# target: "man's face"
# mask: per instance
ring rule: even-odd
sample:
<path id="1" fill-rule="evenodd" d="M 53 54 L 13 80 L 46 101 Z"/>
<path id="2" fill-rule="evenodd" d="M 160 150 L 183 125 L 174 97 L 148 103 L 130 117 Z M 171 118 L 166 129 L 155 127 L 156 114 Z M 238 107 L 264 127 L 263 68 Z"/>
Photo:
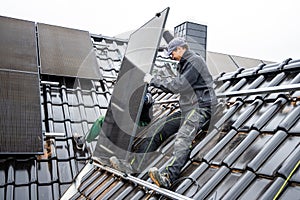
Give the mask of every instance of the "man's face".
<path id="1" fill-rule="evenodd" d="M 174 60 L 180 61 L 180 60 L 182 56 L 186 50 L 185 48 L 181 47 L 177 47 L 173 52 L 172 50 L 171 58 Z"/>

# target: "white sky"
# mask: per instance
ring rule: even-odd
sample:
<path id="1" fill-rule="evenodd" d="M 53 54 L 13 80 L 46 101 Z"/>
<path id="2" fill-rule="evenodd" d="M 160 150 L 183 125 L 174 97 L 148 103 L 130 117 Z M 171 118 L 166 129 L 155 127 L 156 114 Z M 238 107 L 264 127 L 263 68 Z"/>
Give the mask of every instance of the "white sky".
<path id="1" fill-rule="evenodd" d="M 168 0 L 98 0 L 50 0 L 1 0 L 0 15 L 21 19 L 78 29 L 85 30 L 95 34 L 101 34 L 107 36 L 114 36 L 124 32 L 137 29 L 159 12 L 170 6 L 170 11 L 167 21 L 166 28 L 172 30 L 176 26 L 186 21 L 190 21 L 207 25 L 208 27 L 207 49 L 210 51 L 247 57 L 280 62 L 287 58 L 300 59 L 300 0 L 250 0 L 246 1 L 238 0 Z"/>

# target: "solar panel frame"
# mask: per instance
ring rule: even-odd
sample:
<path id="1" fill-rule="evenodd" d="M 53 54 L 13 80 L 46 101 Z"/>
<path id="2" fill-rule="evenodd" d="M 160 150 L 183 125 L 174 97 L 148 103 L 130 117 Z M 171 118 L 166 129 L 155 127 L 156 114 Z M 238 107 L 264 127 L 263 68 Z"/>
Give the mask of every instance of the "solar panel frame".
<path id="1" fill-rule="evenodd" d="M 133 141 L 136 136 L 139 119 L 144 101 L 144 97 L 147 87 L 143 80 L 145 73 L 150 73 L 152 70 L 162 36 L 169 9 L 167 8 L 149 21 L 130 36 L 126 52 L 121 65 L 116 84 L 115 84 L 111 99 L 96 147 L 94 153 L 94 157 L 99 158 L 106 162 L 110 156 L 115 155 L 120 158 L 128 160 L 132 153 L 132 147 Z"/>

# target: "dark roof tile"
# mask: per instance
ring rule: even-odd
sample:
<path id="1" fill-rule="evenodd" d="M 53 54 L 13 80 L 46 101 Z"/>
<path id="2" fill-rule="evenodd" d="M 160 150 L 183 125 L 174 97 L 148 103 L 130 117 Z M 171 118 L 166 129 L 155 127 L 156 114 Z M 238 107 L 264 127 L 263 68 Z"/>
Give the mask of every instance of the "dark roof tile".
<path id="1" fill-rule="evenodd" d="M 267 142 L 272 136 L 270 135 L 259 135 L 252 143 L 239 157 L 235 162 L 232 167 L 235 169 L 245 170 L 247 166 L 256 156 L 261 150 Z M 250 139 L 248 137 L 244 139 L 246 140 Z"/>
<path id="2" fill-rule="evenodd" d="M 253 199 L 257 199 L 262 195 L 272 182 L 272 180 L 263 178 L 256 178 L 245 190 L 241 196 L 239 196 L 239 199 L 244 200 Z"/>
<path id="3" fill-rule="evenodd" d="M 31 183 L 35 182 L 37 180 L 34 163 L 35 165 L 35 163 L 34 159 L 27 159 L 23 160 L 18 160 L 15 164 L 14 168 L 15 172 L 15 185 L 28 185 Z"/>
<path id="4" fill-rule="evenodd" d="M 245 69 L 243 68 L 240 68 L 236 69 L 236 70 L 232 72 L 228 72 L 224 74 L 220 77 L 216 80 L 218 81 L 224 81 L 230 79 L 236 78 L 238 74 L 239 74 Z"/>
<path id="5" fill-rule="evenodd" d="M 279 98 L 274 102 L 270 103 L 266 103 L 261 107 L 259 111 L 258 111 L 253 115 L 252 120 L 249 124 L 248 126 L 252 126 L 250 124 L 254 125 L 253 126 L 253 128 L 255 128 L 259 130 L 274 116 L 287 101 L 285 98 Z"/>
<path id="6" fill-rule="evenodd" d="M 71 122 L 79 122 L 83 121 L 82 114 L 80 111 L 80 107 L 78 106 L 79 107 L 75 106 L 77 107 L 69 107 L 69 111 L 71 120 Z"/>
<path id="7" fill-rule="evenodd" d="M 243 102 L 242 102 L 238 100 L 239 101 L 236 101 L 233 105 L 229 105 L 228 108 L 229 109 L 224 110 L 221 116 L 222 116 L 215 124 L 214 126 L 218 129 L 222 127 L 223 125 L 224 127 L 224 123 L 228 121 L 234 114 L 243 104 Z"/>
<path id="8" fill-rule="evenodd" d="M 297 69 L 297 71 L 300 67 L 300 60 L 293 60 L 291 61 L 286 65 L 282 68 L 284 69 Z"/>
<path id="9" fill-rule="evenodd" d="M 299 199 L 300 193 L 300 187 L 296 185 L 292 185 L 290 186 L 284 190 L 282 196 L 281 194 L 280 199 L 285 200 L 295 199 Z"/>
<path id="10" fill-rule="evenodd" d="M 55 121 L 64 121 L 64 118 L 62 106 L 52 105 L 51 108 L 53 110 L 49 111 L 53 113 L 52 114 L 53 118 L 51 118 Z M 51 119 L 50 117 L 49 119 Z"/>
<path id="11" fill-rule="evenodd" d="M 292 127 L 289 131 L 290 134 L 298 135 L 299 137 L 300 133 L 300 130 L 299 132 L 300 128 L 300 120 L 298 120 Z"/>
<path id="12" fill-rule="evenodd" d="M 293 92 L 293 93 L 291 97 L 294 99 L 299 100 L 300 98 L 300 91 L 297 91 Z"/>
<path id="13" fill-rule="evenodd" d="M 265 88 L 273 86 L 277 86 L 283 79 L 284 81 L 284 79 L 286 75 L 284 72 L 282 72 L 276 75 L 274 74 L 269 74 L 265 76 L 265 81 L 260 84 L 258 88 Z M 248 97 L 247 98 L 245 101 L 250 101 L 254 100 L 257 96 L 261 97 L 263 99 L 269 94 L 258 94 L 256 95 L 252 95 Z"/>
<path id="14" fill-rule="evenodd" d="M 230 87 L 231 81 L 227 80 L 226 82 L 220 81 L 221 82 L 216 81 L 216 85 L 215 90 L 216 93 L 221 93 L 228 89 Z"/>
<path id="15" fill-rule="evenodd" d="M 236 84 L 232 85 L 232 87 L 231 87 L 227 90 L 225 91 L 228 92 L 240 90 L 243 86 L 244 87 L 247 82 L 247 79 L 245 78 L 243 78 L 239 80 Z"/>
<path id="16" fill-rule="evenodd" d="M 241 172 L 234 172 L 230 171 L 227 175 L 227 176 L 223 178 L 219 185 L 215 188 L 207 198 L 208 199 L 222 199 L 227 192 L 237 183 L 240 178 L 241 178 L 242 174 Z"/>
<path id="17" fill-rule="evenodd" d="M 100 116 L 99 114 L 94 107 L 90 108 L 87 107 L 84 109 L 87 117 L 87 121 L 90 123 L 94 123 Z"/>
<path id="18" fill-rule="evenodd" d="M 102 194 L 101 194 L 96 198 L 101 199 L 109 199 L 111 198 L 112 200 L 112 196 L 117 193 L 124 184 L 125 183 L 120 180 L 112 182 L 108 187 L 107 187 L 105 191 L 102 191 Z"/>
<path id="19" fill-rule="evenodd" d="M 69 148 L 68 143 L 64 140 L 55 140 L 55 145 L 57 157 L 58 158 L 56 159 L 65 160 L 69 159 L 70 155 L 69 154 Z"/>
<path id="20" fill-rule="evenodd" d="M 293 149 L 293 151 L 287 158 L 278 171 L 278 173 L 282 175 L 286 178 L 288 178 L 288 177 L 293 170 L 297 165 L 298 161 L 299 163 L 300 153 L 300 145 L 297 146 L 297 147 Z"/>
<path id="21" fill-rule="evenodd" d="M 203 199 L 207 197 L 214 189 L 226 176 L 230 171 L 230 169 L 224 166 L 223 166 L 209 179 L 193 197 L 195 199 Z"/>
<path id="22" fill-rule="evenodd" d="M 287 76 L 277 85 L 280 86 L 288 85 L 293 84 L 298 82 L 296 81 L 300 81 L 300 77 L 297 77 L 297 73 L 287 73 Z M 272 93 L 268 95 L 268 96 L 264 99 L 268 101 L 269 100 L 273 100 L 277 98 L 278 98 L 279 95 L 283 95 L 282 92 L 274 92 L 276 93 Z M 288 93 L 284 93 L 288 95 L 290 94 Z M 290 93 L 292 93 L 291 91 Z"/>
<path id="23" fill-rule="evenodd" d="M 77 99 L 76 93 L 75 93 L 72 91 L 67 91 L 68 103 L 68 105 L 78 106 L 79 104 L 78 97 Z"/>
<path id="24" fill-rule="evenodd" d="M 201 171 L 201 175 L 195 178 L 200 186 L 200 188 L 199 189 L 204 187 L 207 182 L 221 169 L 219 168 L 215 168 L 203 165 L 200 165 L 202 170 Z M 195 195 L 195 191 L 196 187 L 195 187 L 196 185 L 193 186 L 188 188 L 183 194 L 190 197 L 194 195 Z M 216 179 L 214 179 L 214 182 L 216 182 Z M 203 171 L 202 171 L 204 168 L 206 169 Z M 196 196 L 192 197 L 195 198 L 195 197 Z"/>
<path id="25" fill-rule="evenodd" d="M 252 78 L 254 77 L 247 77 L 247 81 L 244 86 L 239 89 L 240 91 L 243 90 L 253 89 L 258 88 L 258 87 L 264 80 L 265 79 L 263 75 L 261 75 L 257 77 Z M 237 99 L 246 100 L 247 96 L 239 96 L 237 97 L 232 97 L 226 101 L 230 102 L 235 102 Z"/>
<path id="26" fill-rule="evenodd" d="M 50 200 L 54 199 L 53 192 L 53 190 L 52 185 L 39 185 L 37 190 L 38 192 L 38 199 L 41 199 Z"/>
<path id="27" fill-rule="evenodd" d="M 28 186 L 17 186 L 14 188 L 15 192 L 14 190 L 15 195 L 14 198 L 17 199 L 29 200 L 31 199 L 30 196 L 30 192 L 31 188 Z"/>
<path id="28" fill-rule="evenodd" d="M 73 179 L 72 173 L 75 174 L 76 174 L 76 171 L 72 171 L 71 165 L 69 161 L 60 161 L 58 162 L 57 163 L 58 170 L 59 176 L 59 182 L 62 183 L 71 183 Z"/>
<path id="29" fill-rule="evenodd" d="M 103 173 L 95 179 L 93 183 L 90 184 L 88 188 L 82 191 L 82 192 L 85 196 L 89 196 L 93 199 L 99 198 L 98 197 L 108 186 L 109 185 L 114 181 L 114 177 L 107 173 Z"/>
<path id="30" fill-rule="evenodd" d="M 37 170 L 38 180 L 38 184 L 48 184 L 53 182 L 58 181 L 57 172 L 57 166 L 55 161 L 53 160 L 52 160 L 48 163 L 49 162 L 39 162 L 38 165 Z M 50 164 L 51 168 L 49 168 L 49 164 Z"/>
<path id="31" fill-rule="evenodd" d="M 196 145 L 192 150 L 190 156 L 192 158 L 198 154 L 198 152 L 199 152 L 204 148 L 205 148 L 206 145 L 219 133 L 219 131 L 215 129 L 214 129 L 210 131 L 203 140 L 199 142 L 200 143 Z M 203 155 L 199 157 L 201 158 L 200 159 L 202 159 Z M 198 160 L 200 161 L 202 160 Z"/>
<path id="32" fill-rule="evenodd" d="M 225 137 L 227 133 L 225 132 L 218 132 L 220 133 L 216 134 L 211 138 L 210 138 L 209 142 L 205 144 L 205 146 L 199 151 L 197 148 L 198 152 L 193 159 L 201 161 L 203 159 L 210 159 L 205 161 L 208 162 L 209 162 L 211 158 L 214 154 L 215 153 L 214 150 L 217 151 L 218 149 L 211 150 L 219 143 L 219 141 L 223 138 Z M 209 152 L 212 152 L 207 157 L 203 157 Z"/>
<path id="33" fill-rule="evenodd" d="M 300 73 L 290 73 L 292 74 L 294 78 L 293 79 L 290 83 L 291 84 L 293 84 L 300 83 Z"/>
<path id="34" fill-rule="evenodd" d="M 289 156 L 295 149 L 299 143 L 300 141 L 300 137 L 292 137 L 290 136 L 282 142 L 282 144 L 274 150 L 276 152 L 272 153 L 273 154 L 268 157 L 265 158 L 267 159 L 265 162 L 259 169 L 257 172 L 259 174 L 271 177 L 275 175 L 285 160 L 285 159 L 289 157 Z"/>
<path id="35" fill-rule="evenodd" d="M 267 199 L 274 199 L 274 198 L 280 189 L 280 188 L 284 183 L 284 179 L 280 177 L 277 177 L 269 186 L 261 195 L 259 198 L 260 200 Z"/>
<path id="36" fill-rule="evenodd" d="M 129 183 L 127 183 L 123 185 L 122 186 L 118 191 L 113 194 L 113 196 L 111 196 L 111 199 L 131 199 L 126 197 L 128 197 L 128 196 L 133 190 L 135 188 L 133 184 Z"/>
<path id="37" fill-rule="evenodd" d="M 242 71 L 241 73 L 237 75 L 237 79 L 238 78 L 249 76 L 256 75 L 258 71 L 262 69 L 262 67 L 263 67 L 267 64 L 263 63 L 261 63 L 256 67 L 252 68 L 248 68 Z"/>
<path id="38" fill-rule="evenodd" d="M 283 105 L 280 109 L 280 110 L 275 113 L 274 114 L 268 121 L 260 130 L 263 132 L 271 133 L 276 131 L 277 130 L 279 125 L 282 121 L 282 120 L 286 118 L 287 115 L 285 115 L 295 108 L 294 103 L 293 103 L 289 101 Z"/>
<path id="39" fill-rule="evenodd" d="M 296 105 L 290 113 L 286 115 L 286 116 L 281 122 L 278 127 L 287 131 L 291 129 L 295 123 L 299 120 L 300 116 L 300 107 L 299 105 L 300 104 Z M 294 131 L 289 132 L 292 133 L 294 133 Z M 295 130 L 297 130 L 296 128 Z M 299 134 L 299 131 L 298 132 Z"/>
<path id="40" fill-rule="evenodd" d="M 240 142 L 238 146 L 225 158 L 223 162 L 228 166 L 232 166 L 232 165 L 244 151 L 248 150 L 247 149 L 255 139 L 259 136 L 259 132 L 255 130 L 253 130 L 248 133 L 239 133 L 238 136 L 239 138 L 236 140 Z M 246 134 L 246 136 L 244 135 Z"/>
<path id="41" fill-rule="evenodd" d="M 270 140 L 265 143 L 265 145 L 259 152 L 252 160 L 247 166 L 248 167 L 254 171 L 257 171 L 258 169 L 265 161 L 278 147 L 287 137 L 288 134 L 286 132 L 282 131 L 278 131 Z"/>
<path id="42" fill-rule="evenodd" d="M 263 104 L 263 101 L 261 99 L 257 99 L 252 103 L 250 105 L 246 104 L 239 110 L 238 110 L 232 118 L 234 122 L 232 125 L 233 128 L 237 130 L 238 130 L 243 123 Z"/>
<path id="43" fill-rule="evenodd" d="M 233 130 L 232 130 L 226 134 L 221 140 L 220 137 L 220 133 L 218 136 L 219 141 L 218 142 L 216 145 L 211 146 L 209 152 L 206 153 L 203 158 L 206 162 L 210 162 L 213 158 L 214 157 L 222 150 L 227 143 L 231 141 L 233 137 L 237 134 L 237 131 Z"/>
<path id="44" fill-rule="evenodd" d="M 297 170 L 295 170 L 290 180 L 292 182 L 300 183 L 300 169 L 298 166 Z"/>
<path id="45" fill-rule="evenodd" d="M 267 64 L 262 67 L 257 73 L 260 74 L 271 72 L 278 71 L 280 68 L 280 63 L 270 63 L 272 64 Z"/>
<path id="46" fill-rule="evenodd" d="M 196 162 L 191 162 L 183 171 L 181 174 L 181 176 L 186 177 L 190 177 L 191 179 L 186 179 L 176 188 L 176 192 L 180 193 L 181 194 L 186 191 L 189 187 L 193 186 L 197 186 L 193 181 L 192 179 L 196 180 L 195 179 L 205 172 L 205 170 L 210 166 L 205 162 L 200 163 Z"/>
<path id="47" fill-rule="evenodd" d="M 286 65 L 288 64 L 291 59 L 292 58 L 289 58 L 285 60 L 280 63 L 275 63 L 264 65 L 262 69 L 258 71 L 258 74 L 267 73 L 273 72 L 277 72 L 281 70 L 282 70 L 282 68 Z"/>
<path id="48" fill-rule="evenodd" d="M 231 153 L 233 151 L 237 148 L 240 143 L 244 140 L 247 135 L 243 132 L 239 132 L 236 134 L 228 134 L 222 139 L 227 139 L 233 137 L 230 142 L 226 143 L 226 144 L 215 156 L 211 161 L 211 164 L 215 165 L 219 165 L 219 167 L 223 163 L 227 164 L 228 160 L 232 159 L 232 157 L 228 157 Z M 224 162 L 222 161 L 227 158 L 228 159 Z M 218 145 L 221 145 L 222 140 Z M 235 131 L 234 131 L 230 133 L 235 133 Z"/>
<path id="49" fill-rule="evenodd" d="M 241 177 L 230 189 L 223 197 L 222 199 L 227 200 L 236 199 L 241 195 L 243 191 L 247 189 L 251 183 L 255 178 L 256 176 L 253 172 L 249 171 L 245 171 L 243 175 Z"/>

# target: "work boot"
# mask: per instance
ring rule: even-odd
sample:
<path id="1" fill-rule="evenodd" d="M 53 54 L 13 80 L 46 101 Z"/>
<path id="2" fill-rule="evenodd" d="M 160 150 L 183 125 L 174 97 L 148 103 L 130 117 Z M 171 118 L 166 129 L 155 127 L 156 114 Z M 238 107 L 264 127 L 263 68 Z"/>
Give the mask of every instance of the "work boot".
<path id="1" fill-rule="evenodd" d="M 167 189 L 170 188 L 171 184 L 170 180 L 167 173 L 160 173 L 158 169 L 155 167 L 153 167 L 149 169 L 149 175 L 151 179 L 156 185 L 160 187 L 167 188 Z"/>
<path id="2" fill-rule="evenodd" d="M 111 158 L 110 156 L 110 160 L 109 158 L 111 164 L 113 168 L 119 171 L 123 172 L 127 174 L 129 174 L 133 173 L 133 169 L 131 165 L 129 163 L 120 161 L 116 156 L 112 156 Z"/>

